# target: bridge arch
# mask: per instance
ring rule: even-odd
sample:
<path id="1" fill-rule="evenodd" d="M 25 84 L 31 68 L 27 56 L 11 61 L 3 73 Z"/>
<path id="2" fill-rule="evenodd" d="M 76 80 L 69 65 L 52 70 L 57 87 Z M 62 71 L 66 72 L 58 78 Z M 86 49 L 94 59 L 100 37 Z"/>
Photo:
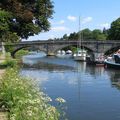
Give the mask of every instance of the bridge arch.
<path id="1" fill-rule="evenodd" d="M 73 47 L 77 47 L 77 44 L 67 44 L 65 45 L 60 45 L 58 48 L 57 46 L 55 50 L 54 51 L 55 54 L 58 50 L 61 50 L 65 48 L 73 46 Z M 87 50 L 91 53 L 95 52 L 94 51 L 94 50 L 84 45 L 82 45 L 81 47 L 83 50 L 83 48 Z"/>
<path id="2" fill-rule="evenodd" d="M 115 52 L 119 49 L 120 49 L 120 46 L 115 46 L 117 47 L 112 47 L 108 49 L 104 52 L 105 55 L 109 55 L 114 53 Z"/>
<path id="3" fill-rule="evenodd" d="M 16 48 L 13 52 L 12 50 L 11 54 L 12 58 L 15 58 L 15 54 L 19 51 L 25 48 L 33 48 L 34 47 L 34 48 L 43 52 L 46 54 L 47 54 L 45 50 L 43 50 L 38 47 L 30 46 L 24 46 Z"/>

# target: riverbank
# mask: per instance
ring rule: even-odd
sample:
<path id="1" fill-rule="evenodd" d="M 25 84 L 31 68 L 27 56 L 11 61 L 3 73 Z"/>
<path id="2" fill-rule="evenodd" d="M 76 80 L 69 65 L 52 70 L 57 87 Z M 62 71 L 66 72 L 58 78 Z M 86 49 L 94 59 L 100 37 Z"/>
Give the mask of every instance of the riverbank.
<path id="1" fill-rule="evenodd" d="M 8 120 L 7 117 L 7 113 L 3 112 L 0 112 L 0 120 Z"/>
<path id="2" fill-rule="evenodd" d="M 7 112 L 4 111 L 3 113 L 2 109 L 0 109 L 0 120 L 8 120 L 7 117 L 8 119 L 7 115 Z M 4 74 L 5 73 L 5 69 L 0 69 L 0 79 L 2 79 L 2 77 Z M 0 64 L 1 64 L 5 61 L 5 57 L 1 56 L 0 57 Z M 1 82 L 1 81 L 0 80 L 0 82 Z"/>
<path id="3" fill-rule="evenodd" d="M 47 103 L 51 101 L 51 100 L 49 97 L 42 92 L 38 88 L 35 82 L 26 78 L 22 78 L 19 74 L 18 70 L 15 68 L 9 68 L 8 70 L 7 68 L 5 75 L 3 76 L 2 83 L 0 91 L 1 94 L 0 97 L 4 103 L 3 105 L 8 109 L 9 113 L 9 119 L 20 120 L 18 119 L 29 120 L 27 119 L 32 120 L 36 119 L 39 120 L 58 120 L 59 116 L 59 115 L 55 107 L 54 107 Z"/>
<path id="4" fill-rule="evenodd" d="M 0 69 L 0 77 L 1 79 L 5 71 L 5 69 Z"/>
<path id="5" fill-rule="evenodd" d="M 7 120 L 7 113 L 2 111 L 0 108 L 0 120 Z M 0 68 L 0 79 L 1 79 L 5 72 L 6 71 L 2 69 L 2 71 Z"/>
<path id="6" fill-rule="evenodd" d="M 0 101 L 0 107 L 3 108 L 8 111 L 8 119 L 11 120 L 21 120 L 19 119 L 26 120 L 58 120 L 60 115 L 57 109 L 53 106 L 48 103 L 53 100 L 50 98 L 40 90 L 34 81 L 26 78 L 21 77 L 19 74 L 19 66 L 17 66 L 16 61 L 11 59 L 8 60 L 2 61 L 1 66 L 3 66 L 4 65 L 8 67 L 4 70 L 3 67 L 0 71 L 0 76 L 2 76 L 0 79 Z M 6 113 L 1 112 L 0 115 L 0 120 L 6 120 Z"/>

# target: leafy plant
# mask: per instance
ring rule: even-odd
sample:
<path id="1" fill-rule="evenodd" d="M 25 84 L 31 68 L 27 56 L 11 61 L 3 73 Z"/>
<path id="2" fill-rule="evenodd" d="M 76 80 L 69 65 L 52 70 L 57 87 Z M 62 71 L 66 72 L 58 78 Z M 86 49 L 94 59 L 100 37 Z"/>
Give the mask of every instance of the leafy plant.
<path id="1" fill-rule="evenodd" d="M 6 70 L 6 73 L 1 81 L 0 86 L 0 99 L 2 102 L 1 106 L 3 106 L 8 109 L 9 113 L 9 119 L 12 120 L 58 120 L 59 118 L 59 114 L 54 106 L 51 106 L 51 105 L 47 103 L 52 100 L 49 97 L 39 90 L 39 89 L 33 81 L 22 77 L 18 75 L 18 70 L 14 68 L 10 68 Z"/>

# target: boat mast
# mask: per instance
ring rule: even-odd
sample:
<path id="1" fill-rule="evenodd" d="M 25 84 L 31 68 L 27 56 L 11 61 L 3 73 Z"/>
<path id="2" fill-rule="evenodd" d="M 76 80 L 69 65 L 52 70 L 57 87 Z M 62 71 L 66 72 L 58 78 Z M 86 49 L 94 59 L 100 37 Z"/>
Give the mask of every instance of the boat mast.
<path id="1" fill-rule="evenodd" d="M 79 15 L 79 30 L 78 31 L 79 35 L 78 33 L 79 38 L 78 36 L 79 42 L 79 46 L 81 50 L 81 25 L 80 20 L 81 22 L 81 17 Z"/>

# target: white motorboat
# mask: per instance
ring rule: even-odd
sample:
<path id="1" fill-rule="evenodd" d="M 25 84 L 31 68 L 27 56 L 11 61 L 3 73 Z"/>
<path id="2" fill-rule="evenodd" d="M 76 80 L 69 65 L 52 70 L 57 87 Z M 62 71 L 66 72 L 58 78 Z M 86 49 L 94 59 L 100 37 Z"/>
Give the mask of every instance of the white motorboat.
<path id="1" fill-rule="evenodd" d="M 83 49 L 81 49 L 77 50 L 77 52 L 73 55 L 74 59 L 74 60 L 79 61 L 86 61 L 86 59 L 87 51 Z"/>

